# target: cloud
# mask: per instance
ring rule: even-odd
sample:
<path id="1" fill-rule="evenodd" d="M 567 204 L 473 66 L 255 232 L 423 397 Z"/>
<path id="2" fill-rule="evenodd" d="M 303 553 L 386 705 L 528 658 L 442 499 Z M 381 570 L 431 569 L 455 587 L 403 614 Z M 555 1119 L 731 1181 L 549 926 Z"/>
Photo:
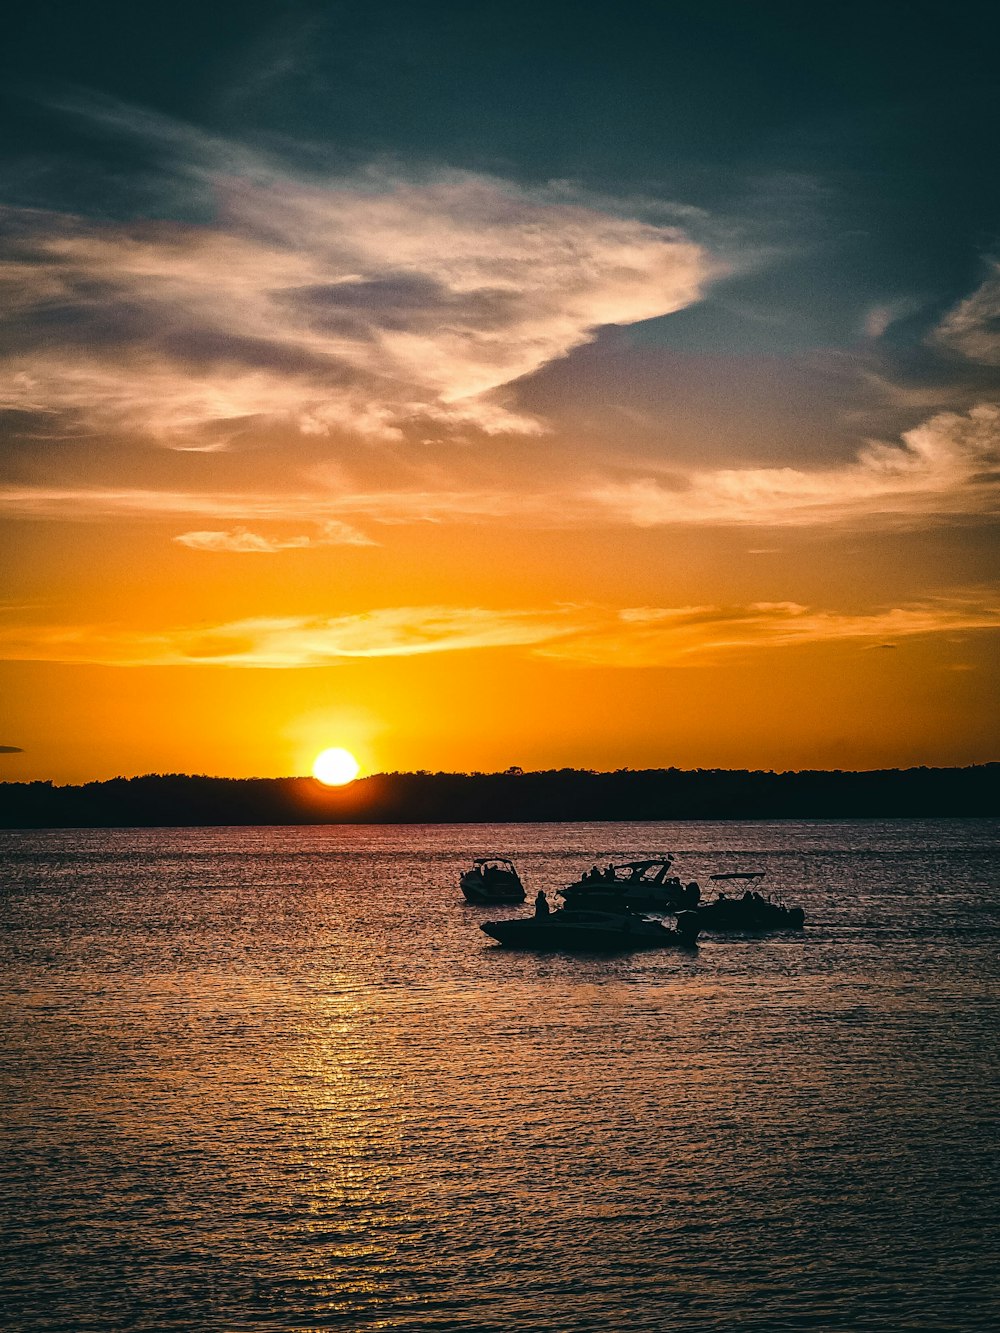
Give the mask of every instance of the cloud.
<path id="1" fill-rule="evenodd" d="M 469 490 L 352 491 L 323 488 L 307 491 L 259 493 L 178 491 L 90 486 L 43 486 L 12 484 L 0 487 L 0 513 L 23 519 L 54 519 L 92 521 L 123 519 L 161 521 L 176 517 L 203 517 L 219 521 L 308 522 L 320 525 L 324 533 L 345 543 L 352 532 L 354 544 L 371 544 L 371 540 L 334 515 L 364 518 L 382 524 L 505 521 L 517 519 L 524 523 L 551 526 L 575 523 L 590 499 L 581 493 L 575 507 L 571 496 L 543 492 L 535 495 L 515 491 Z"/>
<path id="2" fill-rule="evenodd" d="M 593 504 L 622 521 L 644 528 L 670 524 L 801 526 L 839 522 L 897 522 L 932 516 L 970 517 L 995 513 L 1000 489 L 1000 407 L 983 403 L 966 415 L 942 413 L 902 436 L 902 446 L 874 441 L 862 448 L 855 461 L 835 468 L 808 470 L 789 467 L 703 470 L 679 475 L 669 484 L 655 477 L 597 484 L 590 493 Z"/>
<path id="3" fill-rule="evenodd" d="M 566 643 L 553 643 L 541 649 L 544 655 L 593 666 L 642 667 L 697 664 L 715 660 L 732 651 L 786 648 L 810 644 L 872 640 L 885 647 L 883 640 L 959 632 L 1000 629 L 1000 602 L 975 594 L 957 598 L 943 598 L 859 615 L 814 608 L 791 602 L 759 602 L 741 607 L 632 608 L 618 613 L 619 625 L 593 634 L 582 633 Z"/>
<path id="4" fill-rule="evenodd" d="M 863 323 L 863 331 L 866 337 L 873 339 L 880 338 L 898 321 L 916 312 L 920 305 L 914 297 L 901 297 L 874 305 L 866 313 Z"/>
<path id="5" fill-rule="evenodd" d="M 974 293 L 949 311 L 930 337 L 931 344 L 959 354 L 971 361 L 988 366 L 1000 366 L 1000 263 L 992 262 L 986 279 Z"/>
<path id="6" fill-rule="evenodd" d="M 171 448 L 224 449 L 240 434 L 262 424 L 283 424 L 308 435 L 345 431 L 373 439 L 401 439 L 411 427 L 539 434 L 544 423 L 515 410 L 499 390 L 591 339 L 596 328 L 662 316 L 695 302 L 718 265 L 678 228 L 630 217 L 557 186 L 528 189 L 497 177 L 446 170 L 417 176 L 387 167 L 320 179 L 298 176 L 244 150 L 147 117 L 105 108 L 106 127 L 153 136 L 169 146 L 174 170 L 213 187 L 216 214 L 210 223 L 93 220 L 61 213 L 7 209 L 2 214 L 6 264 L 0 279 L 6 371 L 0 406 L 101 430 L 135 430 Z"/>
<path id="7" fill-rule="evenodd" d="M 0 754 L 16 754 L 25 753 L 21 747 L 4 745 L 0 745 Z"/>
<path id="8" fill-rule="evenodd" d="M 256 551 L 341 544 L 371 544 L 373 540 L 353 526 L 353 519 L 385 525 L 424 523 L 496 523 L 541 529 L 627 525 L 647 528 L 669 525 L 803 527 L 835 524 L 880 527 L 983 519 L 996 512 L 1000 491 L 1000 406 L 982 403 L 967 414 L 942 413 L 903 435 L 900 444 L 872 442 L 862 448 L 854 461 L 827 469 L 775 468 L 672 469 L 670 473 L 620 479 L 628 459 L 622 459 L 617 478 L 578 475 L 566 482 L 519 489 L 351 490 L 338 481 L 317 480 L 311 490 L 263 493 L 177 491 L 87 486 L 0 485 L 0 511 L 22 518 L 58 518 L 75 520 L 202 518 L 234 523 L 313 523 L 320 529 L 315 536 L 266 537 L 240 527 L 235 532 L 206 529 L 181 534 L 176 540 L 198 549 Z M 754 552 L 771 552 L 774 547 L 754 547 Z"/>
<path id="9" fill-rule="evenodd" d="M 260 617 L 206 627 L 180 627 L 157 633 L 102 626 L 16 626 L 0 631 L 0 658 L 128 666 L 199 666 L 286 669 L 326 667 L 354 659 L 405 657 L 455 651 L 513 649 L 583 665 L 624 668 L 693 665 L 735 650 L 773 649 L 850 640 L 883 644 L 886 640 L 1000 628 L 1000 606 L 980 592 L 860 614 L 813 608 L 792 602 L 760 602 L 737 607 L 709 606 L 612 608 L 594 605 L 559 605 L 545 608 L 502 610 L 478 607 L 395 607 L 336 617 Z"/>
<path id="10" fill-rule="evenodd" d="M 283 537 L 270 537 L 258 534 L 241 527 L 231 531 L 193 531 L 177 535 L 173 541 L 195 550 L 221 553 L 256 554 L 269 554 L 289 550 L 345 545 L 370 546 L 378 544 L 350 525 L 328 520 L 316 535 L 300 534 Z"/>
<path id="11" fill-rule="evenodd" d="M 183 628 L 151 633 L 103 627 L 25 627 L 0 631 L 0 658 L 103 663 L 117 665 L 199 665 L 286 668 L 326 666 L 348 659 L 422 655 L 434 652 L 529 646 L 577 630 L 582 617 L 567 610 L 513 611 L 431 606 L 387 608 L 338 617 L 260 617 L 203 628 Z"/>

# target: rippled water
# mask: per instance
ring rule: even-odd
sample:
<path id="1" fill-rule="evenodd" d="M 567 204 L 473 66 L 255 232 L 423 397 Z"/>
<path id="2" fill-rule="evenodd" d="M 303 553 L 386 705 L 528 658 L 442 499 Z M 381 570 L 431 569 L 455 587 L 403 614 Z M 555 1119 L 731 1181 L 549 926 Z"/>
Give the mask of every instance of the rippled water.
<path id="1" fill-rule="evenodd" d="M 72 831 L 0 834 L 4 1016 L 3 1328 L 21 1330 L 537 1330 L 547 1333 L 606 1330 L 993 1329 L 999 1326 L 995 1045 L 1000 913 L 997 821 Z M 506 953 L 477 927 L 492 911 L 463 904 L 456 877 L 475 853 L 514 855 L 530 890 L 559 888 L 592 861 L 670 848 L 683 876 L 766 867 L 769 886 L 807 909 L 803 935 L 703 939 L 696 954 L 666 951 L 611 958 Z"/>

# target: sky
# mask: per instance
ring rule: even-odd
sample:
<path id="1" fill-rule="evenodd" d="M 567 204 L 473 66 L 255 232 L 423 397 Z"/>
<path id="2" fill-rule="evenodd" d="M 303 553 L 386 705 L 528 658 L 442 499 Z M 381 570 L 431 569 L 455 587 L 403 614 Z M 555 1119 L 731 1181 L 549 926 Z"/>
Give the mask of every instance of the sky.
<path id="1" fill-rule="evenodd" d="M 367 771 L 657 767 L 842 768 L 966 764 L 999 759 L 997 511 L 1000 488 L 1000 89 L 993 5 L 650 3 L 204 3 L 72 5 L 55 0 L 10 15 L 3 45 L 0 186 L 0 779 L 73 782 L 159 771 L 264 777 L 305 772 L 323 747 L 349 747 Z"/>

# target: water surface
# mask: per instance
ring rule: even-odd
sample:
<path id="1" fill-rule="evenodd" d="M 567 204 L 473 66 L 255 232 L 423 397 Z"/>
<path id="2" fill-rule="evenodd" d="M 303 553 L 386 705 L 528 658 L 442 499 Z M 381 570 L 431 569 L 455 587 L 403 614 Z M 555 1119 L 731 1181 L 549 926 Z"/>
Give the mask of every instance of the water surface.
<path id="1" fill-rule="evenodd" d="M 534 1330 L 557 1333 L 633 1330 L 988 1329 L 999 1327 L 995 1030 L 1000 1016 L 998 824 L 995 820 L 51 831 L 0 834 L 6 1146 L 0 1172 L 5 1328 L 20 1330 Z M 667 951 L 612 958 L 505 953 L 477 929 L 492 911 L 463 904 L 456 878 L 474 854 L 513 855 L 531 892 L 565 885 L 593 861 L 675 850 L 682 876 L 766 868 L 769 886 L 808 913 L 801 936 L 705 938 L 695 954 Z"/>

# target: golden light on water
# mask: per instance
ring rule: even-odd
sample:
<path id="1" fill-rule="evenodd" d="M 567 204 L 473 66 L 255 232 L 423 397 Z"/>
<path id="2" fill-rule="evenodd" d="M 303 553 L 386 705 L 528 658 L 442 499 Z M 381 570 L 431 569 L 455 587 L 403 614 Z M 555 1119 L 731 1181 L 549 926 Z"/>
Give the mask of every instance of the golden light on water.
<path id="1" fill-rule="evenodd" d="M 344 786 L 353 781 L 360 773 L 360 765 L 352 753 L 340 746 L 323 750 L 315 759 L 312 769 L 314 777 L 326 786 Z"/>

